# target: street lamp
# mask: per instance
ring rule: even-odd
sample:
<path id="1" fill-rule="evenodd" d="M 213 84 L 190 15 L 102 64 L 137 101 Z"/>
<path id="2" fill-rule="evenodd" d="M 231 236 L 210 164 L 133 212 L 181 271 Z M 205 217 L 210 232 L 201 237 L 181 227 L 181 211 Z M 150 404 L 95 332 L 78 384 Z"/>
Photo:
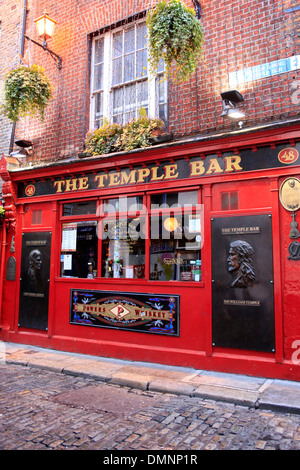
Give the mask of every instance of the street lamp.
<path id="1" fill-rule="evenodd" d="M 23 36 L 28 40 L 29 40 L 40 47 L 42 47 L 52 58 L 55 62 L 56 67 L 60 70 L 62 67 L 62 61 L 61 57 L 47 47 L 47 39 L 51 38 L 55 29 L 56 21 L 52 20 L 45 10 L 44 14 L 35 20 L 34 21 L 36 24 L 38 34 L 43 40 L 42 44 L 32 39 L 25 35 Z"/>
<path id="2" fill-rule="evenodd" d="M 43 15 L 33 21 L 36 23 L 37 30 L 39 37 L 43 38 L 43 46 L 47 46 L 47 45 L 46 41 L 53 36 L 53 33 L 55 28 L 56 22 L 52 19 L 51 19 L 46 11 L 45 11 Z"/>

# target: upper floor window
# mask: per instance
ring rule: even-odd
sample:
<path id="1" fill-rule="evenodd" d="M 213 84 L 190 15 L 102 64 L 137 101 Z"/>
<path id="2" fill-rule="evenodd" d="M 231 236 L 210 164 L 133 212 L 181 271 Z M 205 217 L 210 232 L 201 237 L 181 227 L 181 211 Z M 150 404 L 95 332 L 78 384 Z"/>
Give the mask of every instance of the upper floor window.
<path id="1" fill-rule="evenodd" d="M 127 24 L 121 28 L 112 30 L 94 38 L 92 50 L 91 97 L 91 117 L 90 128 L 97 128 L 101 126 L 105 117 L 111 122 L 123 125 L 127 122 L 138 117 L 139 108 L 145 108 L 149 117 L 159 117 L 167 122 L 167 81 L 163 80 L 164 64 L 160 64 L 156 78 L 149 75 L 147 55 L 147 31 L 146 24 L 143 20 L 133 23 Z"/>

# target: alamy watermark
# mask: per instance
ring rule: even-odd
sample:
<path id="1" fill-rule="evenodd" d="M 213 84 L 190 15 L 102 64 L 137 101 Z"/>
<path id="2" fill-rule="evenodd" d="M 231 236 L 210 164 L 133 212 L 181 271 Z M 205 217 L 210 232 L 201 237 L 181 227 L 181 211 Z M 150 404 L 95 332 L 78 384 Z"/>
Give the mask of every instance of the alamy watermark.
<path id="1" fill-rule="evenodd" d="M 292 363 L 295 365 L 300 365 L 300 340 L 294 340 L 291 346 L 291 347 L 294 351 L 291 357 Z"/>
<path id="2" fill-rule="evenodd" d="M 102 232 L 100 229 L 97 236 L 102 239 L 113 238 L 123 240 L 130 238 L 134 240 L 143 239 L 160 240 L 158 239 L 168 240 L 172 238 L 179 240 L 184 239 L 191 240 L 196 237 L 199 239 L 201 232 L 203 233 L 203 220 L 204 208 L 203 204 L 175 204 L 171 205 L 165 204 L 152 204 L 150 214 L 147 207 L 142 203 L 129 205 L 126 197 L 119 199 L 119 205 L 107 204 L 103 206 L 104 212 L 102 216 Z M 203 238 L 201 241 L 203 246 Z M 149 220 L 149 225 L 146 224 Z"/>

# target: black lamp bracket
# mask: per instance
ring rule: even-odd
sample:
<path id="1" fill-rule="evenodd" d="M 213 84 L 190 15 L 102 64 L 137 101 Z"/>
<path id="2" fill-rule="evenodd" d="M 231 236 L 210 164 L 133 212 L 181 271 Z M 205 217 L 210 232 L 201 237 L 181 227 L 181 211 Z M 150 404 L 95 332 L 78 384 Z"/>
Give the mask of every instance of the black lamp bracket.
<path id="1" fill-rule="evenodd" d="M 61 70 L 62 66 L 62 60 L 60 56 L 59 56 L 54 52 L 48 48 L 46 44 L 42 44 L 36 41 L 25 35 L 23 37 L 32 42 L 40 47 L 50 55 L 54 61 L 56 66 L 59 69 L 57 70 Z"/>
<path id="2" fill-rule="evenodd" d="M 195 10 L 196 13 L 196 17 L 200 20 L 201 16 L 201 5 L 199 1 L 197 0 L 192 0 Z"/>

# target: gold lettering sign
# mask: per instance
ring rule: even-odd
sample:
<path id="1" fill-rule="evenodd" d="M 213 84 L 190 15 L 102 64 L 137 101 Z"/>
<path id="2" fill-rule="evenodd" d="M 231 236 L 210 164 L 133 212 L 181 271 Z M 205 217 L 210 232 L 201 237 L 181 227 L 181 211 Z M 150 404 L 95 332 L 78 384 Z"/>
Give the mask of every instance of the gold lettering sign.
<path id="1" fill-rule="evenodd" d="M 291 211 L 297 211 L 300 207 L 300 183 L 299 179 L 292 177 L 285 179 L 280 188 L 280 192 L 279 194 L 281 203 L 286 210 Z"/>
<path id="2" fill-rule="evenodd" d="M 220 158 L 211 158 L 205 163 L 202 159 L 191 161 L 188 166 L 186 172 L 181 172 L 179 163 L 165 164 L 148 167 L 130 169 L 126 168 L 119 171 L 114 170 L 110 172 L 58 180 L 53 182 L 53 188 L 56 193 L 73 192 L 80 190 L 102 189 L 108 187 L 113 188 L 127 185 L 149 183 L 161 181 L 169 181 L 184 178 L 204 176 L 210 176 L 243 171 L 242 160 L 239 155 L 231 155 Z M 31 195 L 28 189 L 27 196 Z"/>

